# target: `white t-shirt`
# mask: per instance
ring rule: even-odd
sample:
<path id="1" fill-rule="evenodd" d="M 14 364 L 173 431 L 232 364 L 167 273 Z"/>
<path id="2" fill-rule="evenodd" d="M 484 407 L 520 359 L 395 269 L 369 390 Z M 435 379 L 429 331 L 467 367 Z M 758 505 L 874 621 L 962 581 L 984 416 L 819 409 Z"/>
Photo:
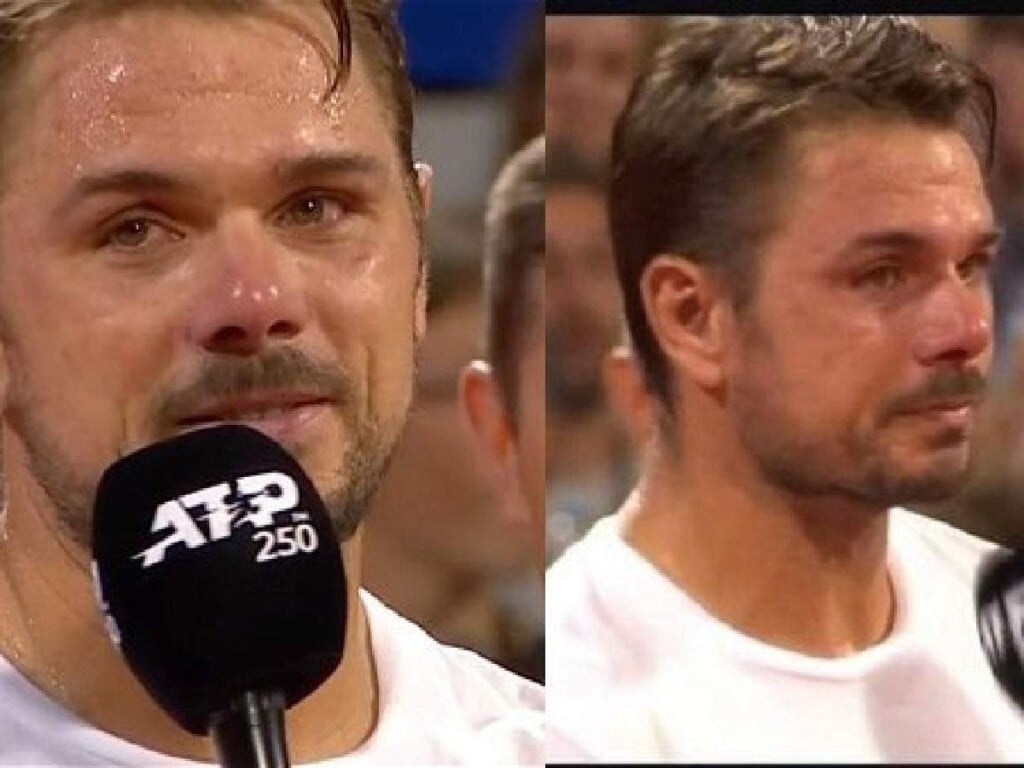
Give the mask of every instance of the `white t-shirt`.
<path id="1" fill-rule="evenodd" d="M 324 768 L 352 768 L 373 765 L 540 765 L 544 763 L 543 689 L 534 683 L 518 677 L 471 652 L 439 644 L 418 627 L 398 615 L 364 591 L 360 593 L 367 615 L 379 687 L 379 718 L 373 733 L 359 749 L 342 757 L 311 764 Z M 91 766 L 175 766 L 182 768 L 209 765 L 158 754 L 93 727 L 56 704 L 20 675 L 6 660 L 0 659 L 0 765 Z"/>
<path id="2" fill-rule="evenodd" d="M 974 608 L 974 579 L 979 560 L 995 546 L 943 523 L 895 508 L 890 514 L 890 572 L 898 601 L 893 631 L 883 642 L 851 656 L 834 659 L 815 658 L 765 644 L 716 620 L 622 539 L 618 516 L 605 518 L 550 568 L 546 582 L 548 760 L 796 762 L 1024 761 L 1024 718 L 997 685 L 980 647 Z"/>

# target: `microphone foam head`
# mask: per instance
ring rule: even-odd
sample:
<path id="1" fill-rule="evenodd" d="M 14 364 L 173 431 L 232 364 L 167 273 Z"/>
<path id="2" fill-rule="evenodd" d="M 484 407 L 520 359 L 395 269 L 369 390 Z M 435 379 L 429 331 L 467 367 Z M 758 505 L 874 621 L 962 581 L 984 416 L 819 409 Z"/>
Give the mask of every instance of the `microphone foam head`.
<path id="1" fill-rule="evenodd" d="M 134 673 L 156 701 L 183 728 L 195 734 L 207 734 L 211 715 L 227 708 L 230 700 L 247 691 L 282 691 L 289 708 L 313 691 L 336 669 L 342 657 L 347 613 L 346 583 L 339 546 L 322 499 L 296 460 L 276 442 L 254 429 L 239 425 L 223 425 L 191 432 L 146 447 L 115 462 L 104 472 L 98 487 L 93 520 L 93 578 L 109 633 Z"/>
<path id="2" fill-rule="evenodd" d="M 995 676 L 1003 689 L 1020 707 L 1024 708 L 1024 557 L 1001 549 L 989 556 L 979 570 L 976 592 L 978 629 L 982 647 Z"/>

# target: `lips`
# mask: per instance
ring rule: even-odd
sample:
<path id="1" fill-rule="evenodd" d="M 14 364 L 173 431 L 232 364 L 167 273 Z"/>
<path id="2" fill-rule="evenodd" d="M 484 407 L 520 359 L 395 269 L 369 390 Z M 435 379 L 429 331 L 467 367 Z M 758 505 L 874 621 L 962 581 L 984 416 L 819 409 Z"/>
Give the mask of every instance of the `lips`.
<path id="1" fill-rule="evenodd" d="M 955 398 L 946 398 L 928 401 L 909 410 L 912 413 L 945 412 L 953 412 L 972 411 L 976 409 L 980 402 L 979 398 L 975 397 L 959 397 Z"/>
<path id="2" fill-rule="evenodd" d="M 262 393 L 240 398 L 227 399 L 211 402 L 198 407 L 176 420 L 177 431 L 183 432 L 224 423 L 240 423 L 257 429 L 271 437 L 282 441 L 295 439 L 300 431 L 332 407 L 332 401 L 322 396 L 302 393 Z"/>
<path id="3" fill-rule="evenodd" d="M 925 419 L 942 427 L 959 431 L 966 431 L 974 421 L 976 409 L 979 404 L 979 398 L 963 397 L 961 398 L 949 398 L 931 401 L 906 411 L 906 415 Z"/>
<path id="4" fill-rule="evenodd" d="M 281 417 L 294 410 L 306 406 L 328 404 L 327 398 L 314 395 L 291 394 L 257 396 L 213 402 L 196 409 L 178 420 L 179 425 L 190 426 L 210 422 L 255 420 L 267 418 Z"/>

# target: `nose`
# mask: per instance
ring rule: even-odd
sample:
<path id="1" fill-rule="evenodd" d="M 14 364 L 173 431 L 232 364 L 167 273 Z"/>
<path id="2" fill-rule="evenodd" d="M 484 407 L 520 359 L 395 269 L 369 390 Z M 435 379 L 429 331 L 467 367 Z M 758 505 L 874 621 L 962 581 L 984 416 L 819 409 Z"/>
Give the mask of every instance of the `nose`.
<path id="1" fill-rule="evenodd" d="M 946 281 L 928 296 L 926 309 L 917 328 L 913 352 L 916 359 L 923 365 L 933 365 L 943 363 L 963 364 L 974 360 L 990 349 L 992 341 L 992 301 L 988 286 L 967 285 L 957 277 Z"/>
<path id="2" fill-rule="evenodd" d="M 188 319 L 188 334 L 191 342 L 213 353 L 235 355 L 254 355 L 271 344 L 289 340 L 299 335 L 308 323 L 308 311 L 302 281 L 294 255 L 264 232 L 261 222 L 248 220 L 226 223 L 210 236 L 205 253 L 199 254 L 206 274 Z"/>

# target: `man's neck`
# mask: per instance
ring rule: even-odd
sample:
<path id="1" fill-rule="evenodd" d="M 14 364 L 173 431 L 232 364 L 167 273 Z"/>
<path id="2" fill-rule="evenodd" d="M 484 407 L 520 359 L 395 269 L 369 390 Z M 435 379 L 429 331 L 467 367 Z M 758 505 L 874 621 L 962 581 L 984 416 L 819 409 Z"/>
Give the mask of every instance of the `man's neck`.
<path id="1" fill-rule="evenodd" d="M 711 614 L 742 632 L 770 644 L 814 656 L 831 657 L 845 656 L 881 641 L 891 630 L 895 603 L 887 570 L 887 510 L 870 509 L 835 498 L 799 500 L 759 479 L 753 468 L 715 462 L 711 453 L 682 455 L 660 448 L 653 452 L 651 463 L 636 493 L 625 503 L 625 539 Z"/>
<path id="2" fill-rule="evenodd" d="M 48 697 L 96 727 L 154 751 L 183 758 L 212 761 L 215 755 L 210 741 L 184 732 L 155 704 L 132 674 L 107 636 L 94 602 L 86 555 L 56 534 L 52 513 L 35 488 L 28 492 L 9 476 L 9 504 L 0 555 L 0 653 Z M 358 541 L 354 539 L 345 546 L 345 559 L 350 575 L 349 613 L 343 664 L 319 689 L 286 714 L 291 759 L 297 762 L 320 760 L 349 752 L 368 738 L 377 720 L 376 683 L 366 619 L 355 585 L 358 572 Z"/>

